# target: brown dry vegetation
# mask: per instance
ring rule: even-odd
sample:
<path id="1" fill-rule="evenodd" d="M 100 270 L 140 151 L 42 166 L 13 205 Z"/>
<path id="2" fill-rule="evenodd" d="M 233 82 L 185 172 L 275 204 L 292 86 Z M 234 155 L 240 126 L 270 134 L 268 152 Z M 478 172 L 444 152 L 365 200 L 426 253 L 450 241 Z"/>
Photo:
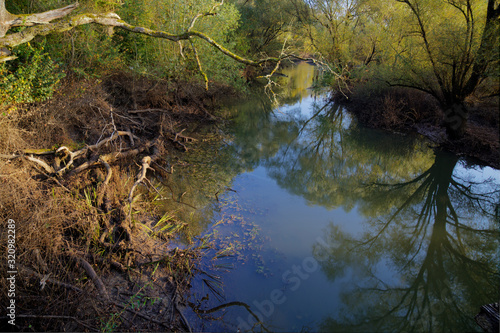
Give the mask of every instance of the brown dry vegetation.
<path id="1" fill-rule="evenodd" d="M 44 103 L 2 110 L 5 114 L 0 118 L 0 223 L 2 244 L 7 244 L 7 221 L 12 218 L 16 223 L 16 262 L 19 272 L 16 279 L 16 329 L 31 331 L 109 331 L 118 330 L 167 331 L 188 329 L 180 310 L 182 294 L 188 287 L 198 255 L 196 250 L 184 251 L 169 248 L 165 237 L 152 237 L 151 231 L 160 218 L 153 198 L 158 195 L 146 179 L 134 191 L 130 191 L 142 168 L 140 161 L 145 156 L 153 157 L 145 176 L 166 183 L 173 166 L 172 156 L 179 155 L 202 138 L 201 128 L 218 120 L 211 113 L 215 110 L 218 97 L 231 93 L 230 88 L 212 85 L 209 92 L 199 85 L 163 82 L 121 73 L 108 76 L 99 81 L 75 81 L 68 79 L 55 97 Z M 117 130 L 131 134 L 116 136 L 105 144 L 84 152 L 71 168 L 64 170 L 64 165 L 70 158 L 61 156 L 61 165 L 57 168 L 55 149 L 64 146 L 73 152 L 109 139 Z M 0 293 L 3 308 L 8 304 L 6 280 L 2 279 Z M 51 174 L 29 156 L 61 172 Z M 9 271 L 3 259 L 0 264 L 2 272 Z M 102 161 L 106 156 L 110 169 Z M 36 148 L 49 151 L 31 151 Z M 47 284 L 42 288 L 44 277 Z M 137 200 L 138 192 L 143 195 Z"/>
<path id="2" fill-rule="evenodd" d="M 380 89 L 375 89 L 359 82 L 346 94 L 337 93 L 334 97 L 337 101 L 344 104 L 357 118 L 365 126 L 400 132 L 416 132 L 426 137 L 436 144 L 460 156 L 470 159 L 472 163 L 476 163 L 500 168 L 499 120 L 498 97 L 493 97 L 485 99 L 471 98 L 467 101 L 470 113 L 468 126 L 464 138 L 452 140 L 447 137 L 443 122 L 443 113 L 434 99 L 427 94 L 414 89 L 397 87 Z"/>

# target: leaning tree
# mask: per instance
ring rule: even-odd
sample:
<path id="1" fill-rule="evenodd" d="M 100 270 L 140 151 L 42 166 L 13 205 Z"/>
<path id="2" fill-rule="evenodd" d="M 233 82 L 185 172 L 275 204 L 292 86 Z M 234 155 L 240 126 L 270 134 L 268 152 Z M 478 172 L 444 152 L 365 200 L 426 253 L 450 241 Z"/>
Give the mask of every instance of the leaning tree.
<path id="1" fill-rule="evenodd" d="M 64 7 L 41 13 L 27 14 L 12 14 L 5 8 L 5 0 L 0 0 L 0 63 L 17 58 L 10 52 L 15 47 L 30 41 L 36 37 L 56 33 L 61 33 L 75 28 L 81 25 L 96 24 L 123 29 L 130 32 L 168 40 L 174 42 L 189 41 L 196 59 L 199 70 L 208 86 L 208 79 L 202 68 L 193 39 L 199 39 L 209 44 L 226 56 L 249 66 L 260 66 L 266 64 L 276 64 L 275 70 L 283 59 L 292 57 L 302 59 L 302 58 L 282 52 L 279 57 L 270 57 L 254 60 L 243 57 L 231 51 L 205 33 L 196 30 L 195 25 L 197 20 L 203 17 L 217 15 L 217 9 L 224 4 L 224 0 L 215 3 L 209 11 L 196 14 L 182 33 L 176 34 L 133 25 L 121 19 L 117 14 L 112 12 L 94 13 L 72 13 L 78 6 L 78 2 Z M 26 27 L 22 31 L 8 33 L 12 27 Z"/>

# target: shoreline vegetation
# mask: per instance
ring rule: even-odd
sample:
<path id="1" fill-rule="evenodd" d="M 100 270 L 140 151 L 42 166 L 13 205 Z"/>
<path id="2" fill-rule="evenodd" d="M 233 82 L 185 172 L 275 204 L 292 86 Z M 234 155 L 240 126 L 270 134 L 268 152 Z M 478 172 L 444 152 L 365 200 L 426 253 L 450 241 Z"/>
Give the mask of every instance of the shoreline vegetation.
<path id="1" fill-rule="evenodd" d="M 427 138 L 435 148 L 443 149 L 465 159 L 468 163 L 500 169 L 499 112 L 499 100 L 498 96 L 483 99 L 471 98 L 467 101 L 470 112 L 467 128 L 463 137 L 453 138 L 447 135 L 443 120 L 443 112 L 437 103 L 429 95 L 411 88 L 386 88 L 373 94 L 360 83 L 354 83 L 349 88 L 334 92 L 332 99 L 346 108 L 350 112 L 365 126 L 393 132 L 418 134 Z"/>
<path id="2" fill-rule="evenodd" d="M 190 280 L 196 273 L 196 263 L 203 255 L 201 250 L 193 247 L 183 250 L 172 248 L 169 242 L 176 232 L 163 232 L 167 218 L 170 230 L 181 231 L 183 223 L 174 217 L 161 216 L 158 209 L 159 189 L 168 185 L 169 176 L 184 165 L 182 154 L 215 133 L 213 126 L 226 121 L 217 114 L 227 96 L 239 97 L 238 92 L 228 86 L 214 84 L 207 92 L 200 83 L 159 81 L 142 76 L 117 72 L 96 80 L 66 80 L 53 97 L 45 102 L 20 107 L 2 119 L 0 136 L 2 159 L 0 170 L 2 224 L 9 220 L 16 220 L 18 271 L 17 282 L 17 328 L 23 330 L 67 330 L 71 331 L 158 330 L 189 331 L 189 324 L 182 313 L 183 295 L 189 291 Z M 480 164 L 498 168 L 498 132 L 493 130 L 498 124 L 498 114 L 490 104 L 469 128 L 468 135 L 458 141 L 447 140 L 435 105 L 424 96 L 404 89 L 390 90 L 381 95 L 367 98 L 360 93 L 362 87 L 352 86 L 349 95 L 337 93 L 333 98 L 366 125 L 384 130 L 400 132 L 414 131 L 429 138 L 436 145 Z M 2 284 L 2 299 L 6 299 L 7 286 Z"/>
<path id="3" fill-rule="evenodd" d="M 167 214 L 161 216 L 158 204 L 162 200 L 181 200 L 181 193 L 172 193 L 170 198 L 163 198 L 160 190 L 168 188 L 168 178 L 184 165 L 183 154 L 208 137 L 217 136 L 215 125 L 223 120 L 217 116 L 220 99 L 236 94 L 234 90 L 226 86 L 214 84 L 208 92 L 201 84 L 185 82 L 179 83 L 159 81 L 124 73 L 115 73 L 98 80 L 70 80 L 48 101 L 19 108 L 1 119 L 0 139 L 2 156 L 0 168 L 2 226 L 6 231 L 8 219 L 16 222 L 16 252 L 18 273 L 16 279 L 16 329 L 2 321 L 2 330 L 69 331 L 190 331 L 189 324 L 182 313 L 184 294 L 188 291 L 201 251 L 195 247 L 185 249 L 171 248 L 170 240 L 184 223 Z M 7 299 L 7 281 L 1 279 L 1 300 Z M 8 269 L 2 260 L 1 269 Z"/>
<path id="4" fill-rule="evenodd" d="M 278 0 L 181 1 L 173 0 L 117 1 L 83 0 L 72 5 L 65 1 L 0 1 L 0 244 L 9 244 L 16 270 L 12 280 L 0 279 L 0 297 L 2 309 L 14 299 L 15 326 L 2 317 L 0 331 L 192 331 L 183 313 L 185 298 L 203 252 L 201 247 L 173 248 L 171 241 L 187 222 L 159 208 L 159 201 L 170 200 L 182 204 L 184 193 L 168 183 L 177 170 L 187 167 L 186 151 L 195 151 L 205 140 L 225 140 L 221 128 L 227 121 L 220 110 L 226 98 L 243 99 L 249 83 L 260 77 L 270 98 L 280 66 L 294 59 L 313 58 L 327 70 L 323 83 L 334 91 L 333 98 L 367 126 L 395 132 L 415 132 L 428 138 L 434 145 L 466 159 L 470 163 L 500 168 L 498 93 L 498 48 L 500 7 L 494 0 L 478 1 L 372 0 L 368 1 Z M 7 260 L 0 260 L 1 273 L 10 271 Z M 210 153 L 196 155 L 205 160 Z"/>

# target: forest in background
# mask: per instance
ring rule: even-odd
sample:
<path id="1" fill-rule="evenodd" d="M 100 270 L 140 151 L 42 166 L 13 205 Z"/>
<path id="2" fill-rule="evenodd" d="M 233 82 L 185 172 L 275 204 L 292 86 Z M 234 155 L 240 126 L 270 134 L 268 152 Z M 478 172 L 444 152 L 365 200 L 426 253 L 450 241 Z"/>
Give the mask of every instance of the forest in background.
<path id="1" fill-rule="evenodd" d="M 376 94 L 390 86 L 411 87 L 429 94 L 445 109 L 464 102 L 468 97 L 486 98 L 498 95 L 498 21 L 500 9 L 497 1 L 457 0 L 430 1 L 426 0 L 396 0 L 392 1 L 342 0 L 321 1 L 317 0 L 233 0 L 218 2 L 211 0 L 193 0 L 187 1 L 165 0 L 132 1 L 120 0 L 87 0 L 80 3 L 73 16 L 83 13 L 99 14 L 113 12 L 132 25 L 175 34 L 186 32 L 195 15 L 208 13 L 214 8 L 213 14 L 200 17 L 192 27 L 209 36 L 236 54 L 253 59 L 260 59 L 270 56 L 278 57 L 282 54 L 309 55 L 321 61 L 331 75 L 327 83 L 341 92 L 346 81 L 369 81 L 367 94 Z M 86 24 L 61 33 L 56 33 L 34 39 L 29 45 L 21 45 L 11 49 L 17 59 L 2 63 L 2 103 L 38 101 L 48 97 L 61 77 L 67 72 L 82 77 L 98 77 L 113 71 L 122 70 L 164 78 L 183 80 L 199 77 L 197 55 L 210 80 L 242 87 L 242 76 L 252 74 L 236 61 L 222 55 L 209 44 L 197 39 L 192 40 L 198 51 L 194 53 L 187 40 L 176 42 L 147 36 L 96 24 Z M 18 14 L 43 12 L 68 5 L 67 1 L 25 1 L 5 2 L 7 11 Z M 10 33 L 18 32 L 31 27 L 11 28 Z"/>

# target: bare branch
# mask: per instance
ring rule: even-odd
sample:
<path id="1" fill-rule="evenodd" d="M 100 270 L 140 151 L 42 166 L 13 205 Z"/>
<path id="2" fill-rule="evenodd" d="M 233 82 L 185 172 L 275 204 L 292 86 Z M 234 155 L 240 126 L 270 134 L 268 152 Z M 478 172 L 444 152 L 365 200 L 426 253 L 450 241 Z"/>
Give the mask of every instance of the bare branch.
<path id="1" fill-rule="evenodd" d="M 35 158 L 31 156 L 25 156 L 26 159 L 35 163 L 42 167 L 47 173 L 52 174 L 54 173 L 54 169 L 45 162 L 39 159 Z"/>
<path id="2" fill-rule="evenodd" d="M 206 74 L 203 70 L 199 57 L 197 50 L 191 38 L 189 40 L 195 57 L 198 67 L 198 69 L 200 73 L 203 77 L 205 82 L 205 87 L 207 91 L 208 89 L 208 78 Z"/>
<path id="3" fill-rule="evenodd" d="M 197 14 L 192 20 L 190 25 L 187 30 L 188 31 L 190 31 L 194 26 L 198 18 L 208 16 L 212 16 L 216 15 L 215 11 L 219 6 L 223 5 L 224 1 L 225 0 L 223 0 L 219 3 L 215 3 L 214 5 L 209 12 Z"/>

